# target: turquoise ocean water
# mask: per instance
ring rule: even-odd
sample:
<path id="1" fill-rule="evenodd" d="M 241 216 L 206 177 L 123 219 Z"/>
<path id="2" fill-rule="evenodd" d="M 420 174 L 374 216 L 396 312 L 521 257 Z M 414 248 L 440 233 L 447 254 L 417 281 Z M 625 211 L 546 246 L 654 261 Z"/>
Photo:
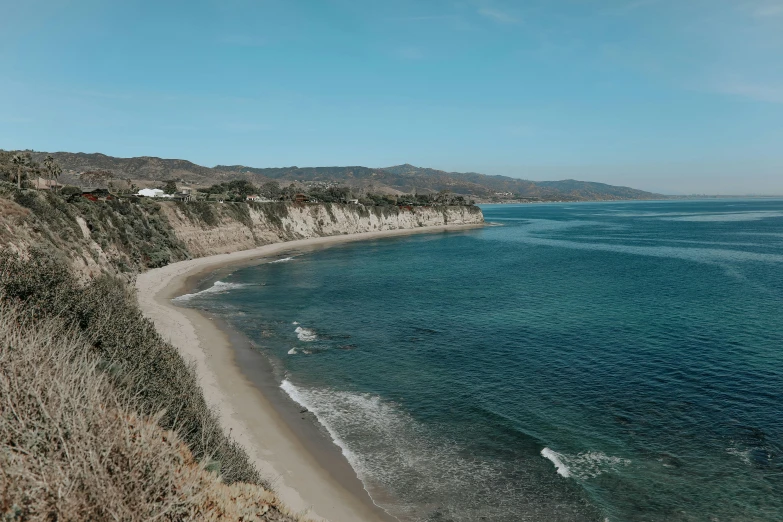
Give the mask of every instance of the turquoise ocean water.
<path id="1" fill-rule="evenodd" d="M 499 225 L 463 232 L 430 234 L 349 244 L 313 252 L 294 252 L 272 262 L 238 270 L 178 302 L 217 314 L 246 335 L 272 362 L 284 392 L 315 414 L 329 436 L 337 442 L 377 503 L 402 520 L 433 521 L 636 521 L 726 521 L 783 520 L 783 200 L 692 201 L 484 206 L 485 220 Z"/>

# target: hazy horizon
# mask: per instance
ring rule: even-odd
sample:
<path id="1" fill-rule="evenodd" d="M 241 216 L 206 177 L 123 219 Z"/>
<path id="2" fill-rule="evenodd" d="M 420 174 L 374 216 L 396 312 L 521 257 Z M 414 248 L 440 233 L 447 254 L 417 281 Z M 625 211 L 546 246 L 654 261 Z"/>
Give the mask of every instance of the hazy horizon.
<path id="1" fill-rule="evenodd" d="M 571 178 L 625 186 L 665 194 L 783 195 L 783 0 L 693 0 L 688 3 L 664 0 L 526 2 L 478 0 L 378 3 L 341 0 L 291 2 L 207 1 L 176 3 L 33 0 L 8 6 L 0 27 L 0 148 L 57 151 L 94 151 L 119 157 L 150 156 L 185 159 L 201 165 L 240 164 L 256 167 L 355 165 L 378 167 L 407 163 L 441 170 L 505 175 L 539 181 Z"/>

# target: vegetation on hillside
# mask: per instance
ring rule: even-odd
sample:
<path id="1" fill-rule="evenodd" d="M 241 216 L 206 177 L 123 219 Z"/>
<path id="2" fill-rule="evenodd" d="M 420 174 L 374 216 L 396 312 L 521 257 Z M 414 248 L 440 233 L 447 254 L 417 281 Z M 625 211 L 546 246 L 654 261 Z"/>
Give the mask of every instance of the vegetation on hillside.
<path id="1" fill-rule="evenodd" d="M 159 422 L 161 415 L 144 415 L 136 397 L 116 381 L 137 376 L 118 376 L 124 369 L 111 366 L 97 354 L 94 346 L 59 319 L 31 319 L 23 303 L 14 306 L 3 300 L 0 304 L 0 518 L 11 521 L 156 520 L 170 521 L 193 520 L 249 520 L 290 521 L 274 496 L 257 484 L 239 483 L 227 484 L 216 471 L 218 467 L 213 460 L 196 458 L 177 432 L 162 428 Z"/>
<path id="2" fill-rule="evenodd" d="M 176 431 L 164 429 L 160 422 L 166 410 L 150 416 L 146 407 L 126 382 L 141 376 L 107 359 L 95 345 L 61 319 L 33 316 L 25 301 L 12 303 L 6 298 L 0 302 L 0 519 L 9 521 L 156 520 L 251 520 L 290 521 L 274 496 L 258 484 L 225 482 L 221 475 L 221 467 L 210 458 L 197 459 Z"/>
<path id="3" fill-rule="evenodd" d="M 209 459 L 219 463 L 221 476 L 228 482 L 238 481 L 260 483 L 260 479 L 240 447 L 225 437 L 217 420 L 205 403 L 194 374 L 175 349 L 161 338 L 150 321 L 143 316 L 136 303 L 133 293 L 124 281 L 105 274 L 82 286 L 63 261 L 55 255 L 34 248 L 29 251 L 26 258 L 7 250 L 0 250 L 0 299 L 15 304 L 30 321 L 46 318 L 57 319 L 77 332 L 91 345 L 93 354 L 115 387 L 133 398 L 137 413 L 143 416 L 157 415 L 161 426 L 178 432 L 198 460 Z"/>
<path id="4" fill-rule="evenodd" d="M 62 172 L 62 168 L 56 160 L 50 155 L 43 157 L 40 163 L 34 159 L 31 151 L 24 151 L 12 152 L 0 150 L 0 181 L 5 181 L 14 184 L 19 188 L 26 188 L 32 186 L 32 181 L 40 177 L 53 182 L 56 182 Z"/>
<path id="5" fill-rule="evenodd" d="M 8 180 L 0 180 L 0 520 L 294 520 L 281 509 L 243 450 L 223 432 L 218 419 L 208 407 L 193 370 L 142 314 L 127 280 L 140 271 L 190 257 L 189 249 L 178 239 L 167 217 L 176 206 L 182 215 L 206 229 L 235 221 L 254 229 L 251 212 L 260 212 L 268 223 L 281 229 L 293 203 L 206 202 L 200 201 L 161 202 L 144 198 L 84 198 L 80 192 L 20 189 Z M 369 206 L 350 205 L 360 215 L 392 216 L 406 211 L 398 205 L 446 203 L 431 196 L 364 196 Z M 322 197 L 343 200 L 352 194 L 348 188 L 324 187 Z M 234 190 L 256 190 L 246 182 L 227 185 Z M 323 203 L 332 218 L 335 204 Z M 52 170 L 51 162 L 40 168 Z"/>
<path id="6" fill-rule="evenodd" d="M 100 154 L 92 154 L 59 152 L 51 155 L 72 175 L 93 170 L 110 170 L 117 179 L 151 180 L 159 182 L 171 179 L 201 186 L 217 185 L 243 179 L 261 188 L 274 180 L 281 187 L 288 187 L 293 183 L 299 190 L 317 185 L 334 185 L 347 186 L 356 194 L 369 192 L 380 194 L 435 194 L 445 191 L 482 201 L 520 200 L 524 201 L 650 199 L 663 197 L 656 194 L 630 188 L 572 180 L 539 182 L 502 176 L 493 176 L 472 172 L 464 173 L 417 167 L 408 164 L 379 168 L 357 166 L 339 167 L 301 167 L 256 168 L 238 165 L 219 165 L 213 168 L 203 167 L 187 161 L 149 157 L 127 158 L 115 158 Z M 42 161 L 47 153 L 32 152 L 33 160 Z"/>
<path id="7" fill-rule="evenodd" d="M 109 263 L 120 272 L 137 272 L 143 269 L 157 267 L 189 257 L 186 248 L 177 238 L 160 209 L 159 204 L 149 199 L 125 200 L 90 201 L 82 198 L 68 199 L 66 195 L 49 191 L 17 190 L 6 184 L 0 186 L 0 194 L 23 209 L 14 216 L 6 216 L 18 227 L 15 232 L 18 236 L 24 230 L 36 235 L 33 241 L 42 242 L 62 252 L 77 256 L 91 255 L 97 263 L 101 254 L 105 255 Z M 86 239 L 78 219 L 82 219 L 90 237 Z M 0 238 L 14 233 L 0 226 Z M 100 247 L 100 251 L 91 247 L 92 240 Z"/>
<path id="8" fill-rule="evenodd" d="M 305 197 L 308 201 L 323 203 L 346 203 L 355 201 L 366 206 L 418 206 L 451 205 L 458 206 L 474 204 L 472 200 L 448 191 L 429 194 L 404 194 L 392 195 L 364 190 L 357 190 L 345 185 L 329 184 L 313 184 L 306 186 L 291 184 L 282 187 L 277 181 L 270 181 L 258 186 L 246 180 L 236 180 L 228 182 L 217 184 L 201 191 L 210 194 L 225 194 L 230 201 L 245 201 L 249 195 L 259 195 L 269 200 L 282 201 L 294 201 L 300 195 Z"/>

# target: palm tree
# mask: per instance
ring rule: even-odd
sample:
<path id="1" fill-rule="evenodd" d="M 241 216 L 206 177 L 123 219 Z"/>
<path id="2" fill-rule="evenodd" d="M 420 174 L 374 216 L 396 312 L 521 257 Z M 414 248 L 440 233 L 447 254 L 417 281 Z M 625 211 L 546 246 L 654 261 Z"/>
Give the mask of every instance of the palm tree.
<path id="1" fill-rule="evenodd" d="M 55 160 L 51 155 L 47 155 L 44 161 L 44 168 L 48 178 L 56 182 L 62 172 L 62 168 Z"/>
<path id="2" fill-rule="evenodd" d="M 30 160 L 29 156 L 22 154 L 15 154 L 12 159 L 12 164 L 16 167 L 17 175 L 17 185 L 18 189 L 21 189 L 21 182 L 22 174 L 29 169 L 30 164 Z"/>

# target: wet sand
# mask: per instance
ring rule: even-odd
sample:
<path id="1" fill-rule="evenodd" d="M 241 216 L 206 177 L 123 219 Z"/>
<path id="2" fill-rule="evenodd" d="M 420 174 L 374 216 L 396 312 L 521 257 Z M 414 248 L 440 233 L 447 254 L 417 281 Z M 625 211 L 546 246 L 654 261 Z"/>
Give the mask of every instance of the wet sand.
<path id="1" fill-rule="evenodd" d="M 254 249 L 178 262 L 140 274 L 136 280 L 137 296 L 141 309 L 154 323 L 158 331 L 178 349 L 185 359 L 193 363 L 208 404 L 216 410 L 225 431 L 243 446 L 263 477 L 270 482 L 281 500 L 294 512 L 305 514 L 311 519 L 338 522 L 395 520 L 373 502 L 340 450 L 319 427 L 309 413 L 303 412 L 280 388 L 269 361 L 252 347 L 248 339 L 226 327 L 222 322 L 199 311 L 175 306 L 170 299 L 192 291 L 207 275 L 245 265 L 250 265 L 286 252 L 308 250 L 352 241 L 475 228 L 483 225 L 450 225 L 446 226 L 323 237 L 266 245 Z"/>

